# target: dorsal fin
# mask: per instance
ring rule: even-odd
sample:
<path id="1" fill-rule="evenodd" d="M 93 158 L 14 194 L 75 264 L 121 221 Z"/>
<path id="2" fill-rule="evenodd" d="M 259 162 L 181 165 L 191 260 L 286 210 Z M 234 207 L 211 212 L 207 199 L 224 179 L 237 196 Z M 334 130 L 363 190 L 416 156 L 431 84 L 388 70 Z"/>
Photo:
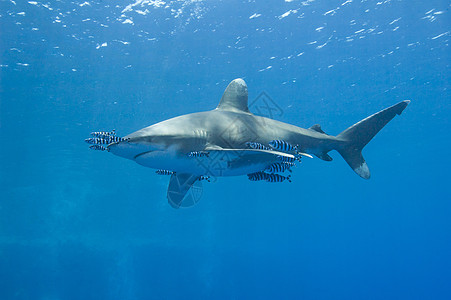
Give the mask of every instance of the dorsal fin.
<path id="1" fill-rule="evenodd" d="M 244 112 L 249 113 L 248 104 L 248 92 L 246 82 L 242 79 L 239 78 L 232 81 L 227 87 L 225 91 L 217 108 L 215 109 L 222 110 L 240 112 Z"/>
<path id="2" fill-rule="evenodd" d="M 320 125 L 318 124 L 316 124 L 312 126 L 308 129 L 310 129 L 320 133 L 326 134 L 322 129 Z"/>

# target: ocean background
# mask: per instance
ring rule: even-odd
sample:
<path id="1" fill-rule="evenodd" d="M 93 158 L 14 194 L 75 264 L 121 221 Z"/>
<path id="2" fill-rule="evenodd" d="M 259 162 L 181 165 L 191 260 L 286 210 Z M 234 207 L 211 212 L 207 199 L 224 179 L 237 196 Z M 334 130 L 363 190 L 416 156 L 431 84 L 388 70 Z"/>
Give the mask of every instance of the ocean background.
<path id="1" fill-rule="evenodd" d="M 340 0 L 206 1 L 114 0 L 78 1 L 54 0 L 37 1 L 1 0 L 0 11 L 0 299 L 451 299 L 451 265 L 450 121 L 451 108 L 450 77 L 451 2 L 444 0 L 415 1 L 403 0 Z M 263 92 L 281 109 L 273 118 L 306 128 L 318 122 L 327 133 L 335 135 L 356 122 L 406 98 L 413 102 L 375 137 L 363 151 L 373 177 L 367 181 L 354 174 L 337 152 L 331 152 L 334 162 L 306 159 L 293 171 L 293 182 L 276 184 L 249 181 L 246 176 L 223 178 L 203 185 L 202 199 L 194 207 L 176 210 L 168 205 L 166 197 L 168 177 L 156 175 L 153 170 L 105 152 L 90 150 L 84 141 L 91 131 L 116 129 L 119 137 L 177 115 L 215 109 L 229 81 L 239 77 L 246 79 L 251 102 Z"/>

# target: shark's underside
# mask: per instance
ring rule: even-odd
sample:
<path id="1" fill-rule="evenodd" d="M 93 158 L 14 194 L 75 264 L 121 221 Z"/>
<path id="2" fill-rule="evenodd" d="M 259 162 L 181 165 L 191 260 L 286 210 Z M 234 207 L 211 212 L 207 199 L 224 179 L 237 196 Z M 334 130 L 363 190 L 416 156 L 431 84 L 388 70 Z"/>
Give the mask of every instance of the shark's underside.
<path id="1" fill-rule="evenodd" d="M 385 109 L 355 124 L 336 136 L 327 135 L 318 124 L 307 129 L 252 114 L 248 108 L 248 95 L 246 83 L 241 79 L 235 79 L 227 87 L 217 108 L 211 111 L 202 112 L 179 116 L 139 130 L 123 138 L 118 138 L 112 133 L 97 133 L 102 138 L 92 138 L 86 141 L 95 144 L 109 144 L 105 147 L 94 145 L 97 150 L 107 150 L 116 155 L 133 160 L 144 166 L 160 170 L 161 174 L 171 175 L 168 191 L 168 201 L 175 209 L 181 206 L 192 186 L 208 176 L 236 176 L 248 174 L 251 180 L 283 181 L 288 178 L 266 170 L 277 170 L 287 164 L 297 161 L 303 156 L 314 155 L 325 161 L 333 160 L 327 153 L 332 150 L 338 151 L 353 170 L 364 179 L 370 178 L 370 172 L 361 152 L 364 146 L 391 120 L 405 109 L 410 101 L 406 100 Z"/>

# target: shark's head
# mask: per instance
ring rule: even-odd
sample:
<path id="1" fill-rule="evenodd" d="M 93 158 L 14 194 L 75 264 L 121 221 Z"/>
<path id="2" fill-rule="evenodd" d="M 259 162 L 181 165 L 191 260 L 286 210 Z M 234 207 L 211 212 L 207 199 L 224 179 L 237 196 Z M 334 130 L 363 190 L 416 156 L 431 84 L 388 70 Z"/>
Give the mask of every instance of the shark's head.
<path id="1" fill-rule="evenodd" d="M 111 144 L 107 147 L 110 152 L 118 156 L 129 159 L 134 160 L 138 156 L 142 154 L 154 151 L 160 151 L 166 149 L 167 147 L 165 140 L 160 132 L 154 130 L 150 127 L 148 127 L 135 132 L 126 136 L 123 141 Z"/>
<path id="2" fill-rule="evenodd" d="M 138 156 L 143 153 L 155 150 L 155 146 L 153 146 L 151 142 L 143 139 L 139 140 L 135 139 L 129 139 L 127 140 L 111 144 L 107 147 L 109 151 L 115 155 L 125 158 L 133 160 Z"/>
<path id="3" fill-rule="evenodd" d="M 200 138 L 195 134 L 184 134 L 185 127 L 179 127 L 180 130 L 175 129 L 170 131 L 167 130 L 167 126 L 161 127 L 159 123 L 135 132 L 125 137 L 123 141 L 111 144 L 107 147 L 110 152 L 118 156 L 132 160 L 139 164 L 151 168 L 169 170 L 178 172 L 187 171 L 191 171 L 198 165 L 197 160 L 190 157 L 191 152 L 205 148 L 205 139 Z M 196 171 L 201 175 L 205 172 L 205 168 Z"/>
<path id="4" fill-rule="evenodd" d="M 111 144 L 107 147 L 110 152 L 118 156 L 129 159 L 134 160 L 141 155 L 152 152 L 164 152 L 168 155 L 172 156 L 181 155 L 186 152 L 196 150 L 197 146 L 204 146 L 205 141 L 205 137 L 200 136 L 189 126 L 179 123 L 184 119 L 175 118 L 139 130 L 124 137 L 124 141 Z"/>

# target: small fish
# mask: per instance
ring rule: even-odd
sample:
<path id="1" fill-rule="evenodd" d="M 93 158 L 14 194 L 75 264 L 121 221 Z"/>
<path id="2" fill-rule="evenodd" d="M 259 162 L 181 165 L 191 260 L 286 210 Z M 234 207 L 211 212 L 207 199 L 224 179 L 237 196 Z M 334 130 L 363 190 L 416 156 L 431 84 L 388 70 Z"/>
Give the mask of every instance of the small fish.
<path id="1" fill-rule="evenodd" d="M 290 172 L 292 172 L 292 170 L 290 168 L 295 165 L 293 162 L 281 162 L 279 163 L 275 163 L 267 167 L 268 168 L 264 169 L 270 173 L 279 173 L 283 172 L 287 170 Z"/>
<path id="2" fill-rule="evenodd" d="M 246 142 L 246 145 L 250 148 L 260 150 L 270 150 L 270 148 L 269 148 L 264 145 L 260 143 L 254 142 Z"/>
<path id="3" fill-rule="evenodd" d="M 294 151 L 297 152 L 298 150 L 298 146 L 294 146 L 285 141 L 281 140 L 273 140 L 269 142 L 270 147 L 276 150 L 278 150 L 284 152 L 290 152 Z"/>
<path id="4" fill-rule="evenodd" d="M 267 178 L 266 179 L 267 182 L 282 182 L 286 180 L 289 180 L 287 181 L 291 182 L 291 175 L 287 176 L 283 176 L 278 174 L 269 174 Z"/>
<path id="5" fill-rule="evenodd" d="M 297 160 L 299 159 L 296 157 L 291 157 L 279 155 L 277 157 L 280 161 L 284 162 L 288 162 L 293 163 Z"/>
<path id="6" fill-rule="evenodd" d="M 293 162 L 284 162 L 282 163 L 288 166 L 288 168 L 290 168 L 295 166 L 297 165 Z"/>
<path id="7" fill-rule="evenodd" d="M 204 180 L 208 182 L 210 182 L 210 176 L 200 176 L 198 180 L 200 181 L 204 181 Z"/>
<path id="8" fill-rule="evenodd" d="M 252 181 L 254 181 L 267 180 L 267 179 L 270 174 L 266 173 L 262 171 L 259 172 L 248 174 L 248 179 Z"/>
<path id="9" fill-rule="evenodd" d="M 95 144 L 97 145 L 93 145 L 89 147 L 90 149 L 95 150 L 105 151 L 109 151 L 109 149 L 103 146 L 99 145 Z"/>
<path id="10" fill-rule="evenodd" d="M 96 145 L 105 144 L 110 144 L 110 143 L 108 139 L 100 138 L 87 138 L 89 139 L 85 139 L 85 143 L 86 142 L 89 144 L 98 144 Z"/>
<path id="11" fill-rule="evenodd" d="M 100 138 L 105 138 L 110 136 L 114 136 L 116 134 L 114 129 L 110 132 L 106 132 L 102 131 L 96 132 L 92 132 L 90 133 L 91 135 L 92 136 Z"/>
<path id="12" fill-rule="evenodd" d="M 209 155 L 209 153 L 205 151 L 193 151 L 188 154 L 188 157 L 193 158 L 204 157 L 208 157 Z"/>
<path id="13" fill-rule="evenodd" d="M 128 139 L 120 137 L 114 136 L 108 136 L 106 139 L 110 142 L 108 143 L 119 142 L 120 142 L 128 140 Z"/>
<path id="14" fill-rule="evenodd" d="M 89 144 L 98 144 L 96 145 L 105 144 L 110 144 L 115 142 L 119 142 L 127 140 L 126 138 L 123 138 L 115 136 L 108 136 L 104 138 L 102 138 L 98 137 L 85 139 L 85 143 L 86 142 Z"/>
<path id="15" fill-rule="evenodd" d="M 159 169 L 161 170 L 157 170 L 155 173 L 159 175 L 171 175 L 175 173 L 175 172 L 167 170 Z"/>

